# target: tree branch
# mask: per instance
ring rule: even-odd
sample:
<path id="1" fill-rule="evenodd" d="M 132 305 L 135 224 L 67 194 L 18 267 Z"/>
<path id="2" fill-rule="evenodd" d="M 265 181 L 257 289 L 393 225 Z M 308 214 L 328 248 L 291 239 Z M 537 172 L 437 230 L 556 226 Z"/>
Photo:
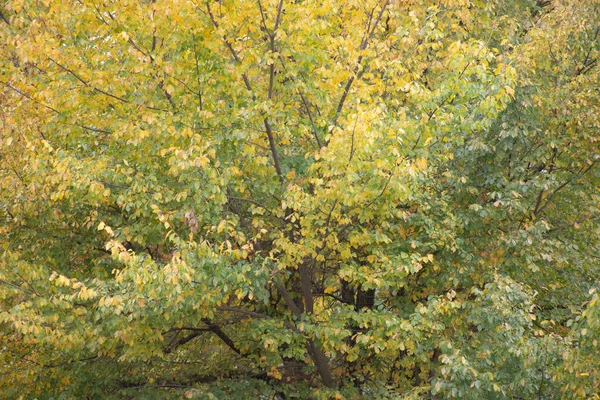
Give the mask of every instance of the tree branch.
<path id="1" fill-rule="evenodd" d="M 369 24 L 367 27 L 367 31 L 363 39 L 359 48 L 359 52 L 361 52 L 357 60 L 356 65 L 353 70 L 352 76 L 349 77 L 347 81 L 338 104 L 332 125 L 337 126 L 337 121 L 340 115 L 352 85 L 358 74 L 360 66 L 364 57 L 362 53 L 368 46 L 371 38 L 380 22 L 390 0 L 386 0 L 382 6 L 376 20 L 370 30 L 369 29 L 371 21 L 371 17 L 369 20 Z"/>
<path id="2" fill-rule="evenodd" d="M 272 128 L 267 117 L 265 116 L 263 121 L 268 139 L 269 145 L 277 175 L 278 175 L 280 182 L 284 182 L 284 177 L 280 165 L 280 160 L 274 138 Z M 229 42 L 223 36 L 222 40 L 234 59 L 238 64 L 242 64 L 238 55 Z M 242 73 L 242 78 L 248 91 L 251 93 L 253 100 L 257 98 L 253 92 L 247 73 Z M 268 97 L 270 100 L 273 93 L 274 65 L 271 63 L 270 70 L 270 81 Z M 210 8 L 210 2 L 206 1 L 206 6 L 208 14 L 214 27 L 218 29 L 219 25 Z M 270 37 L 272 50 L 274 53 L 274 32 Z M 280 14 L 278 14 L 278 21 L 280 17 Z M 276 26 L 279 24 L 276 21 Z M 261 9 L 261 16 L 262 14 L 262 7 Z"/>

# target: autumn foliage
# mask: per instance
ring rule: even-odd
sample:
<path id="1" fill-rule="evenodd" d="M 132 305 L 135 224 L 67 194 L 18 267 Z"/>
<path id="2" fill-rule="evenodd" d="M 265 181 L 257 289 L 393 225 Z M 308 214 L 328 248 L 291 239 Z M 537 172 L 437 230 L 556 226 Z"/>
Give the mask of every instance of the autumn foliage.
<path id="1" fill-rule="evenodd" d="M 600 3 L 596 0 L 4 0 L 0 10 L 0 398 L 117 398 L 526 399 L 597 398 L 600 391 L 600 168 L 600 74 Z"/>

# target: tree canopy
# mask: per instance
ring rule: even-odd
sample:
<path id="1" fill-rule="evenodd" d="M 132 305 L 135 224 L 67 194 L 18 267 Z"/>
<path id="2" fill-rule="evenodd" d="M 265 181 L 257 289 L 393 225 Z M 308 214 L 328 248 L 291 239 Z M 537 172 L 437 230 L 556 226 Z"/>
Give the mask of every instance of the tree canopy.
<path id="1" fill-rule="evenodd" d="M 0 389 L 3 398 L 280 398 L 524 399 L 597 398 L 600 391 L 600 124 L 600 1 L 594 0 L 6 0 L 0 3 Z"/>

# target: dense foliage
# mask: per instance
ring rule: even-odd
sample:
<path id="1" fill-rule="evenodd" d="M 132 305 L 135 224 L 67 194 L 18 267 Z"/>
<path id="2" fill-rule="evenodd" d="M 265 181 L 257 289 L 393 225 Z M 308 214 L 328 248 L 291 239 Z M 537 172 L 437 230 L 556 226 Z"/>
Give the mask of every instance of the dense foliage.
<path id="1" fill-rule="evenodd" d="M 600 168 L 599 0 L 73 0 L 6 0 L 0 3 L 0 392 L 2 398 L 355 398 L 403 398 L 518 399 L 597 398 L 600 391 Z"/>

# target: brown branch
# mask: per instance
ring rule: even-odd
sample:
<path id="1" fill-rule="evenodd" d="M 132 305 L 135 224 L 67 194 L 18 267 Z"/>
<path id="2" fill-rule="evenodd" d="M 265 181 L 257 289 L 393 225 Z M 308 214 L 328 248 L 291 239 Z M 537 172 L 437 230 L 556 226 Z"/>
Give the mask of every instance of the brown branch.
<path id="1" fill-rule="evenodd" d="M 32 295 L 36 293 L 26 289 L 15 283 L 10 282 L 2 279 L 0 279 L 0 284 L 2 284 L 10 286 L 23 292 Z"/>
<path id="2" fill-rule="evenodd" d="M 592 44 L 586 53 L 584 60 L 581 67 L 578 70 L 575 75 L 576 76 L 580 75 L 587 71 L 589 69 L 594 66 L 598 59 L 594 59 L 590 60 L 589 58 L 591 54 L 591 52 L 594 46 Z M 595 32 L 594 37 L 591 41 L 592 43 L 596 41 L 596 40 L 600 34 L 600 26 L 598 26 Z"/>
<path id="3" fill-rule="evenodd" d="M 325 224 L 326 227 L 329 227 L 332 215 L 332 214 L 338 203 L 339 199 L 340 198 L 336 198 L 336 199 L 331 207 L 326 219 Z"/>
<path id="4" fill-rule="evenodd" d="M 86 81 L 84 80 L 73 71 L 55 61 L 49 57 L 48 58 L 59 67 L 66 72 L 70 74 L 86 86 L 97 92 L 129 105 L 131 102 L 128 100 L 91 85 Z M 165 95 L 173 107 L 175 107 L 170 97 L 171 97 L 164 89 L 161 81 L 158 86 L 164 91 Z M 144 105 L 147 109 L 164 112 L 168 112 L 168 110 L 156 107 Z"/>
<path id="5" fill-rule="evenodd" d="M 360 66 L 364 57 L 362 53 L 368 47 L 370 40 L 379 24 L 390 0 L 386 0 L 382 6 L 377 18 L 369 32 L 369 28 L 371 23 L 371 16 L 369 20 L 366 33 L 361 42 L 359 49 L 360 54 L 358 58 L 351 77 L 349 77 L 347 81 L 338 104 L 332 125 L 337 126 L 337 121 L 340 115 L 352 85 L 358 74 Z"/>
<path id="6" fill-rule="evenodd" d="M 128 104 L 131 103 L 127 100 L 100 89 L 95 87 L 93 87 L 94 90 L 100 93 L 115 99 L 124 103 Z M 155 109 L 157 108 L 150 107 L 146 107 L 151 109 Z"/>
<path id="7" fill-rule="evenodd" d="M 200 110 L 203 110 L 203 102 L 201 88 L 200 80 L 199 61 L 198 54 L 196 46 L 196 40 L 195 36 L 193 37 L 194 41 L 194 56 L 195 62 L 196 78 L 198 86 L 198 91 L 197 93 L 199 101 L 199 106 Z"/>
<path id="8" fill-rule="evenodd" d="M 165 73 L 165 75 L 175 80 L 181 84 L 188 92 L 192 94 L 200 97 L 200 109 L 202 109 L 201 94 L 200 92 L 197 92 L 192 89 L 186 82 L 179 78 L 173 75 L 168 75 L 170 74 Z M 197 74 L 199 75 L 198 71 Z"/>
<path id="9" fill-rule="evenodd" d="M 389 185 L 393 176 L 394 176 L 394 172 L 395 166 L 390 172 L 389 176 L 382 189 L 380 193 L 367 204 L 364 208 L 365 209 L 369 208 L 372 205 L 380 198 L 383 196 Z"/>
<path id="10" fill-rule="evenodd" d="M 86 81 L 70 69 L 61 64 L 54 60 L 50 57 L 47 58 L 61 69 L 71 75 L 85 86 L 91 88 L 95 91 L 104 95 L 120 101 L 124 103 L 129 103 L 129 100 L 124 99 L 111 93 L 109 93 L 103 90 L 91 85 Z"/>
<path id="11" fill-rule="evenodd" d="M 279 4 L 278 5 L 278 9 L 274 27 L 273 30 L 273 34 L 275 35 L 281 21 L 282 12 L 283 8 L 283 0 L 280 0 Z"/>
<path id="12" fill-rule="evenodd" d="M 257 318 L 265 319 L 269 319 L 273 318 L 268 315 L 254 311 L 247 310 L 233 307 L 225 306 L 218 306 L 217 310 L 221 311 L 238 313 L 246 315 Z M 302 332 L 291 323 L 287 321 L 284 321 L 284 325 L 289 329 L 297 333 L 301 333 Z"/>
<path id="13" fill-rule="evenodd" d="M 555 195 L 561 190 L 576 179 L 573 178 L 568 180 L 564 182 L 560 185 L 551 193 L 547 196 L 543 205 L 538 208 L 537 212 L 533 214 L 535 215 L 543 211 L 550 203 L 550 202 Z M 585 175 L 593 166 L 599 161 L 597 160 L 593 162 L 586 168 L 586 169 L 581 172 L 581 176 Z"/>
<path id="14" fill-rule="evenodd" d="M 203 318 L 202 321 L 207 324 L 208 328 L 217 336 L 233 351 L 239 355 L 245 356 L 237 347 L 231 338 L 226 334 L 224 332 L 218 324 L 214 324 L 207 318 Z"/>
<path id="15" fill-rule="evenodd" d="M 259 207 L 272 214 L 272 211 L 264 205 L 252 199 L 232 196 L 227 195 L 227 199 L 230 200 L 235 200 L 248 202 L 258 207 Z"/>
<path id="16" fill-rule="evenodd" d="M 298 272 L 300 276 L 301 284 L 302 295 L 305 309 L 306 313 L 310 314 L 314 312 L 314 300 L 312 292 L 312 277 L 311 268 L 307 261 L 303 261 L 298 267 Z"/>
<path id="17" fill-rule="evenodd" d="M 0 19 L 1 19 L 8 25 L 10 25 L 10 22 L 6 17 L 2 11 L 1 9 L 0 12 Z"/>
<path id="18" fill-rule="evenodd" d="M 267 117 L 264 117 L 264 124 L 268 138 L 269 144 L 273 159 L 275 168 L 281 182 L 285 181 L 280 166 L 279 156 L 275 142 L 273 132 L 271 126 Z M 273 30 L 274 31 L 269 32 L 266 22 L 264 12 L 261 1 L 258 0 L 263 25 L 270 39 L 271 56 L 275 54 L 276 47 L 275 40 L 276 31 L 278 27 L 281 17 L 283 0 L 280 0 L 278 8 L 278 12 Z M 269 68 L 269 83 L 267 96 L 268 100 L 272 100 L 274 87 L 275 65 L 272 59 Z"/>
<path id="19" fill-rule="evenodd" d="M 262 24 L 269 37 L 272 37 L 272 33 L 269 31 L 266 23 L 266 19 L 264 10 L 262 6 L 262 2 L 259 0 L 257 0 L 258 5 L 260 13 L 261 19 Z"/>
<path id="20" fill-rule="evenodd" d="M 74 125 L 77 126 L 85 130 L 86 130 L 99 133 L 112 134 L 112 132 L 111 131 L 98 128 L 95 128 L 87 126 L 76 124 Z"/>
<path id="21" fill-rule="evenodd" d="M 329 362 L 325 353 L 313 339 L 307 339 L 306 348 L 315 366 L 324 385 L 331 388 L 335 386 L 335 382 L 329 366 Z M 288 307 L 298 319 L 302 316 L 302 312 L 293 300 L 290 294 L 281 283 L 275 282 L 276 287 L 282 296 Z M 312 305 L 306 305 L 310 306 L 312 309 Z M 312 295 L 310 297 L 312 300 Z"/>
<path id="22" fill-rule="evenodd" d="M 173 109 L 174 111 L 177 108 L 172 98 L 172 96 L 166 89 L 164 85 L 164 79 L 161 79 L 158 83 L 159 88 L 161 89 L 166 98 Z"/>
<path id="23" fill-rule="evenodd" d="M 220 325 L 213 323 L 207 318 L 202 318 L 202 322 L 206 323 L 206 327 L 199 328 L 195 327 L 190 327 L 174 328 L 166 332 L 191 331 L 192 333 L 174 342 L 172 342 L 162 351 L 166 354 L 168 354 L 176 348 L 189 342 L 206 332 L 212 332 L 218 337 L 233 351 L 239 355 L 244 356 L 229 336 L 221 329 Z"/>
<path id="24" fill-rule="evenodd" d="M 262 319 L 267 319 L 272 318 L 267 315 L 253 311 L 226 306 L 218 306 L 216 310 L 223 311 L 239 313 Z"/>
<path id="25" fill-rule="evenodd" d="M 15 217 L 8 208 L 8 205 L 4 203 L 0 203 L 0 208 L 4 210 L 10 218 L 14 220 L 15 218 Z"/>
<path id="26" fill-rule="evenodd" d="M 92 356 L 80 359 L 71 360 L 60 363 L 52 364 L 35 364 L 40 365 L 45 368 L 56 368 L 81 362 L 86 362 L 98 359 L 99 358 L 97 355 L 93 356 Z"/>
<path id="27" fill-rule="evenodd" d="M 180 339 L 170 343 L 167 347 L 163 349 L 164 354 L 169 354 L 175 349 L 193 340 L 200 335 L 205 332 L 210 331 L 210 328 L 181 328 L 180 330 L 192 331 L 192 333 Z M 174 332 L 172 330 L 168 332 Z"/>
<path id="28" fill-rule="evenodd" d="M 47 58 L 51 61 L 64 71 L 68 73 L 74 77 L 81 82 L 84 86 L 89 87 L 95 91 L 125 103 L 130 103 L 129 101 L 118 96 L 112 94 L 96 87 L 91 85 L 70 69 L 62 65 L 50 57 Z"/>
<path id="29" fill-rule="evenodd" d="M 300 318 L 302 316 L 302 312 L 303 312 L 296 304 L 292 298 L 288 290 L 279 282 L 274 282 L 275 285 L 277 289 L 280 293 L 285 302 L 288 307 L 296 317 Z"/>
<path id="30" fill-rule="evenodd" d="M 283 182 L 284 178 L 280 165 L 279 155 L 276 146 L 272 129 L 267 117 L 264 117 L 264 124 L 267 135 L 272 156 L 275 168 L 280 181 Z"/>
<path id="31" fill-rule="evenodd" d="M 313 134 L 319 148 L 322 148 L 323 146 L 318 135 L 315 122 L 311 111 L 309 103 L 304 95 L 303 91 L 298 87 L 297 90 L 310 121 Z M 279 59 L 284 71 L 287 73 L 287 69 L 285 61 L 283 57 L 279 54 Z M 295 78 L 291 75 L 288 75 L 288 78 L 295 82 Z M 317 111 L 320 115 L 320 111 L 316 105 Z"/>
<path id="32" fill-rule="evenodd" d="M 330 369 L 329 366 L 329 362 L 325 353 L 315 342 L 309 339 L 306 345 L 308 352 L 325 386 L 332 388 L 336 386 L 336 384 Z"/>
<path id="33" fill-rule="evenodd" d="M 323 147 L 318 135 L 316 128 L 316 126 L 308 103 L 304 96 L 302 91 L 298 88 L 298 92 L 300 96 L 310 121 L 314 137 L 316 141 L 319 148 Z"/>
<path id="34" fill-rule="evenodd" d="M 40 296 L 40 295 L 30 282 L 23 277 L 17 270 L 16 272 L 15 272 L 17 275 L 21 280 L 21 281 L 25 283 L 31 290 L 35 295 Z M 8 210 L 7 211 L 8 213 Z"/>
<path id="35" fill-rule="evenodd" d="M 545 190 L 546 189 L 542 189 L 537 197 L 535 205 L 533 210 L 532 215 L 535 216 L 538 214 Z"/>
<path id="36" fill-rule="evenodd" d="M 44 107 L 58 114 L 60 113 L 59 111 L 52 107 L 42 103 L 34 99 L 29 95 L 25 93 L 13 86 L 7 82 L 2 82 L 3 84 L 17 93 L 23 97 L 27 98 L 29 100 L 42 105 Z"/>
<path id="37" fill-rule="evenodd" d="M 349 166 L 354 156 L 355 152 L 355 137 L 356 129 L 358 121 L 358 114 L 355 119 L 355 122 L 351 136 L 351 146 L 349 158 L 348 162 L 348 166 Z"/>
<path id="38" fill-rule="evenodd" d="M 235 50 L 225 37 L 222 37 L 222 40 L 225 46 L 227 47 L 235 61 L 239 64 L 241 64 L 241 60 Z M 206 4 L 207 12 L 209 16 L 214 27 L 218 29 L 220 26 L 214 16 L 210 7 L 210 2 L 207 1 Z M 255 99 L 255 95 L 253 94 L 253 90 L 247 75 L 245 72 L 241 74 L 245 84 L 248 91 L 252 93 L 252 98 Z"/>
<path id="39" fill-rule="evenodd" d="M 284 182 L 284 177 L 280 165 L 280 160 L 276 145 L 272 128 L 267 117 L 264 117 L 264 124 L 269 143 L 269 145 L 277 175 L 278 175 L 280 182 Z M 238 55 L 226 38 L 222 38 L 225 45 L 229 50 L 235 61 L 241 65 L 241 61 Z M 249 91 L 254 101 L 256 98 L 249 80 L 247 73 L 242 73 L 242 78 L 248 91 Z M 210 2 L 206 1 L 206 6 L 208 14 L 214 27 L 218 29 L 219 25 L 210 8 Z M 272 82 L 274 74 L 274 66 L 272 63 L 269 70 L 271 70 L 270 77 L 269 100 L 272 96 Z M 274 45 L 274 35 L 271 39 L 272 49 Z M 278 14 L 278 21 L 280 17 L 280 14 Z M 277 21 L 275 25 L 279 25 Z"/>

